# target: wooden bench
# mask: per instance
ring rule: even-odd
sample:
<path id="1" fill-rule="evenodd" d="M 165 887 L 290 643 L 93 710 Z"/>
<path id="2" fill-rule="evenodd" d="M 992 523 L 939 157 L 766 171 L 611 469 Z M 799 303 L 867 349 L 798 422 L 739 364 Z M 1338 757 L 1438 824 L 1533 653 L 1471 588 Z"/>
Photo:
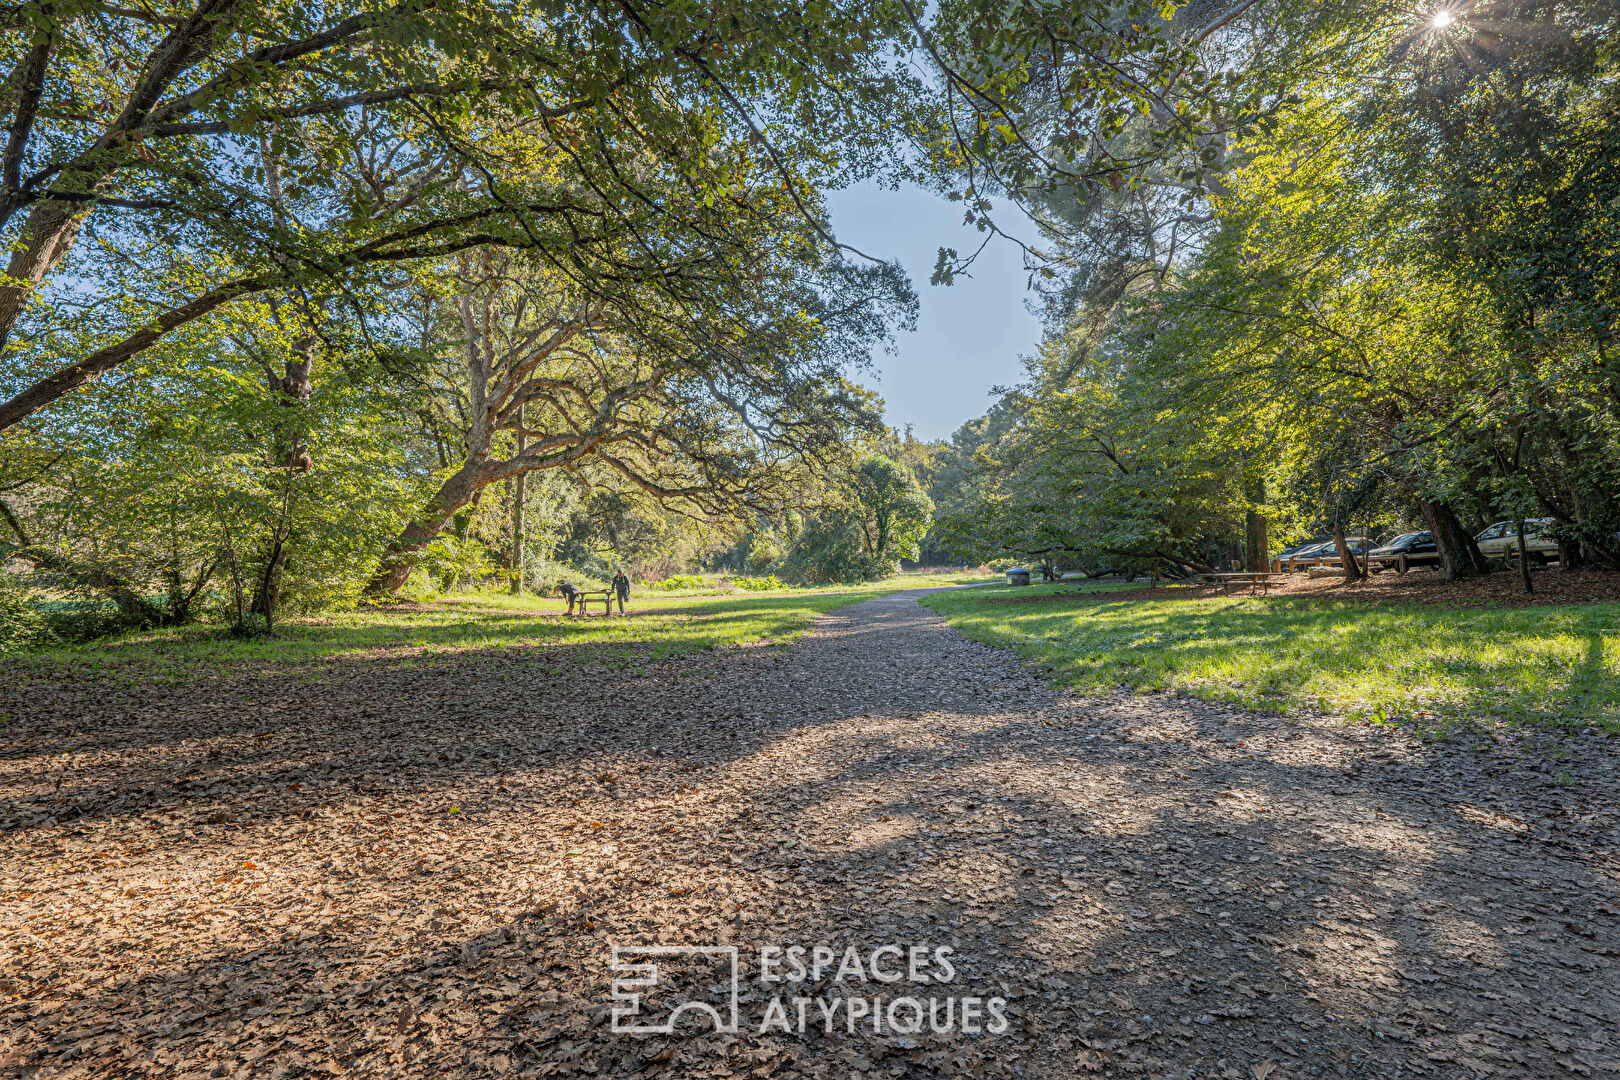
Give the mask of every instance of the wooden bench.
<path id="1" fill-rule="evenodd" d="M 1220 586 L 1225 593 L 1229 593 L 1232 585 L 1241 585 L 1248 586 L 1252 593 L 1257 591 L 1262 594 L 1267 594 L 1271 579 L 1286 576 L 1268 571 L 1252 572 L 1246 571 L 1216 573 L 1202 575 L 1205 581 Z"/>
<path id="2" fill-rule="evenodd" d="M 611 610 L 613 598 L 611 593 L 604 591 L 578 592 L 575 598 L 579 605 L 579 613 L 582 617 L 588 613 L 589 605 L 593 603 L 602 603 L 604 615 L 611 615 Z"/>

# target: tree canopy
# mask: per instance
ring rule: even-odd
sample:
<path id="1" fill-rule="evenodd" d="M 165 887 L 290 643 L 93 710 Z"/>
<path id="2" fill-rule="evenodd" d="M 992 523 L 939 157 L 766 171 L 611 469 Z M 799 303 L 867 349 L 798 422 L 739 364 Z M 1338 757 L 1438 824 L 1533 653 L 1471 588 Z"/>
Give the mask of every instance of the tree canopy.
<path id="1" fill-rule="evenodd" d="M 1069 173 L 1033 169 L 1023 188 L 1040 196 L 1039 224 L 1053 240 L 1052 335 L 1011 404 L 1019 420 L 981 456 L 980 498 L 952 516 L 982 551 L 1061 551 L 1080 563 L 1109 551 L 1194 566 L 1245 542 L 1245 519 L 1261 513 L 1277 523 L 1274 539 L 1416 524 L 1437 533 L 1449 575 L 1487 571 L 1469 536 L 1493 518 L 1552 517 L 1571 560 L 1620 565 L 1614 336 L 1612 167 L 1614 10 L 1609 4 L 1472 4 L 1448 22 L 1369 4 L 1294 10 L 1285 5 L 1235 5 L 1222 15 L 1189 3 L 1154 31 L 1227 65 L 1217 92 L 1165 100 L 1170 113 L 1142 112 L 1148 156 L 1126 162 L 1105 138 L 1089 145 L 1125 175 L 1117 190 L 1054 197 Z M 1190 144 L 1200 147 L 1201 168 L 1167 173 Z M 1180 212 L 1167 218 L 1164 193 L 1180 184 Z M 1193 143 L 1172 134 L 1185 114 Z"/>

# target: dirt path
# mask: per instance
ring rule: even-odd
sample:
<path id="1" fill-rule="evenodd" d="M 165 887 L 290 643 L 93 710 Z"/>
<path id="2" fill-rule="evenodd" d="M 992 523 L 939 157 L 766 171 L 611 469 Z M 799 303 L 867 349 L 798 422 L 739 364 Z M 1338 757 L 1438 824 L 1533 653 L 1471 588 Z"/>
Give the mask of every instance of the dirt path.
<path id="1" fill-rule="evenodd" d="M 1006 655 L 964 641 L 903 595 L 829 615 L 796 649 L 748 648 L 680 662 L 589 661 L 557 646 L 493 651 L 428 667 L 378 659 L 299 679 L 153 688 L 82 681 L 1 685 L 0 860 L 0 1074 L 26 1077 L 400 1075 L 1196 1077 L 1620 1076 L 1620 889 L 1615 742 L 1589 737 L 1546 746 L 1425 746 L 1382 731 L 1282 722 L 1165 696 L 1082 702 L 1046 687 Z M 657 943 L 739 947 L 741 1030 L 718 1036 L 688 1015 L 674 1037 L 613 1032 L 609 948 Z M 760 946 L 859 948 L 927 946 L 922 977 L 942 975 L 931 949 L 949 945 L 953 980 L 922 985 L 827 978 L 814 988 L 757 982 Z M 816 1013 L 799 1034 L 792 998 L 1003 998 L 1004 1033 L 905 1031 Z M 640 1015 L 657 1018 L 688 998 L 723 1003 L 726 968 L 669 964 Z M 758 1033 L 774 995 L 787 1000 L 787 1028 Z"/>

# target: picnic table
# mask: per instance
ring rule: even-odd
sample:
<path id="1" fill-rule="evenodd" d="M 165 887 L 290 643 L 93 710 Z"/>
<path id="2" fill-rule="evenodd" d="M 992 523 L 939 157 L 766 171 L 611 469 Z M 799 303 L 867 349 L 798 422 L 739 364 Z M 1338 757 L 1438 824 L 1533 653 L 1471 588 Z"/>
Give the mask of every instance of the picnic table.
<path id="1" fill-rule="evenodd" d="M 604 615 L 611 615 L 612 595 L 607 591 L 588 591 L 576 593 L 576 599 L 579 604 L 579 615 L 587 615 L 589 604 L 594 603 L 602 603 Z"/>
<path id="2" fill-rule="evenodd" d="M 1283 578 L 1287 575 L 1264 571 L 1244 571 L 1242 572 L 1224 572 L 1201 575 L 1205 581 L 1218 585 L 1228 594 L 1233 585 L 1244 585 L 1250 587 L 1251 593 L 1257 591 L 1262 594 L 1267 594 L 1272 578 Z"/>

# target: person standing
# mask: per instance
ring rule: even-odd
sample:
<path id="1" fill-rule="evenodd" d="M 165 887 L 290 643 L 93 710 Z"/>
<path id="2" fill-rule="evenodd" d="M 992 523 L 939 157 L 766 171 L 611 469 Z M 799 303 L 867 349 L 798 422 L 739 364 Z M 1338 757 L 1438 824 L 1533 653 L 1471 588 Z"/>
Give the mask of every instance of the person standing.
<path id="1" fill-rule="evenodd" d="M 556 591 L 568 601 L 568 614 L 573 616 L 577 591 L 572 582 L 564 580 L 558 584 Z"/>
<path id="2" fill-rule="evenodd" d="M 612 580 L 612 586 L 614 594 L 618 602 L 619 612 L 623 616 L 625 604 L 629 597 L 630 585 L 628 578 L 622 570 L 617 571 Z"/>

